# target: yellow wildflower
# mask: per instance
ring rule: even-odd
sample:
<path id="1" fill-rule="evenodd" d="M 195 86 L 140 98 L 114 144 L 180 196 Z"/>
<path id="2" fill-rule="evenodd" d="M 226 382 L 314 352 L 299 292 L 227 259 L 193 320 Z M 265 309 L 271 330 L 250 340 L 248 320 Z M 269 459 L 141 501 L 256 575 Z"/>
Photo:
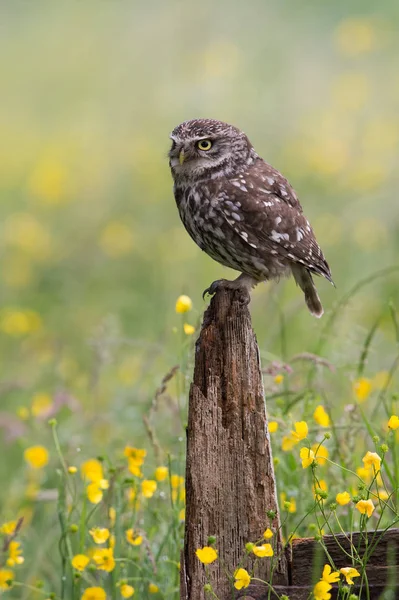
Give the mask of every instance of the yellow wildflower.
<path id="1" fill-rule="evenodd" d="M 344 576 L 346 580 L 347 584 L 351 585 L 354 583 L 353 580 L 354 577 L 359 577 L 360 573 L 354 568 L 350 567 L 344 567 L 346 568 L 341 568 L 340 571 Z"/>
<path id="2" fill-rule="evenodd" d="M 40 417 L 45 416 L 49 413 L 51 409 L 53 404 L 52 399 L 50 395 L 46 393 L 38 393 L 33 396 L 32 401 L 31 408 L 31 412 L 34 417 Z"/>
<path id="3" fill-rule="evenodd" d="M 399 417 L 395 415 L 392 415 L 389 420 L 388 423 L 388 428 L 392 430 L 394 430 L 398 429 L 399 425 Z"/>
<path id="4" fill-rule="evenodd" d="M 349 503 L 351 499 L 351 498 L 350 494 L 346 491 L 339 493 L 336 496 L 336 501 L 339 505 L 343 506 Z"/>
<path id="5" fill-rule="evenodd" d="M 295 513 L 297 509 L 295 497 L 291 497 L 289 501 L 287 501 L 287 496 L 285 492 L 281 492 L 280 497 L 281 503 L 289 513 Z"/>
<path id="6" fill-rule="evenodd" d="M 82 478 L 92 482 L 97 482 L 104 479 L 103 468 L 101 462 L 95 459 L 91 459 L 81 464 L 81 474 Z"/>
<path id="7" fill-rule="evenodd" d="M 17 521 L 9 521 L 11 522 L 6 522 L 1 525 L 0 529 L 0 533 L 6 535 L 12 535 L 15 531 L 17 525 Z"/>
<path id="8" fill-rule="evenodd" d="M 177 300 L 175 307 L 176 313 L 181 314 L 185 313 L 191 310 L 192 306 L 192 302 L 191 298 L 186 295 L 180 295 Z"/>
<path id="9" fill-rule="evenodd" d="M 106 593 L 104 589 L 100 587 L 90 587 L 85 590 L 81 598 L 81 600 L 106 600 Z"/>
<path id="10" fill-rule="evenodd" d="M 237 589 L 243 589 L 249 586 L 250 582 L 251 582 L 251 578 L 249 574 L 245 569 L 241 568 L 237 569 L 234 574 L 235 579 L 234 586 Z"/>
<path id="11" fill-rule="evenodd" d="M 110 572 L 115 568 L 115 562 L 113 554 L 113 548 L 102 548 L 100 549 L 95 549 L 93 555 L 93 559 L 96 564 L 98 569 Z"/>
<path id="12" fill-rule="evenodd" d="M 134 460 L 130 459 L 128 459 L 128 469 L 132 475 L 133 475 L 137 477 L 143 477 L 143 474 L 141 470 L 140 466 L 138 466 Z"/>
<path id="13" fill-rule="evenodd" d="M 145 498 L 151 498 L 154 494 L 157 488 L 157 484 L 155 480 L 143 480 L 141 484 L 142 493 Z"/>
<path id="14" fill-rule="evenodd" d="M 268 424 L 268 428 L 270 433 L 275 433 L 278 429 L 279 424 L 278 423 L 277 421 L 270 421 Z"/>
<path id="15" fill-rule="evenodd" d="M 257 546 L 253 546 L 252 550 L 256 557 L 270 557 L 274 555 L 273 549 L 270 543 L 268 543 L 261 545 Z"/>
<path id="16" fill-rule="evenodd" d="M 12 583 L 14 579 L 14 575 L 13 571 L 6 569 L 0 569 L 0 590 L 8 590 L 12 585 Z"/>
<path id="17" fill-rule="evenodd" d="M 320 426 L 324 427 L 328 427 L 330 424 L 330 419 L 328 413 L 327 413 L 322 405 L 318 405 L 315 410 L 313 416 L 315 420 Z"/>
<path id="18" fill-rule="evenodd" d="M 285 452 L 292 450 L 292 448 L 296 445 L 297 441 L 298 440 L 294 439 L 291 435 L 289 436 L 283 436 L 282 441 L 282 450 Z"/>
<path id="19" fill-rule="evenodd" d="M 127 542 L 132 545 L 137 546 L 142 544 L 143 538 L 140 534 L 135 536 L 134 531 L 131 527 L 130 529 L 126 530 L 125 535 Z"/>
<path id="20" fill-rule="evenodd" d="M 69 466 L 68 469 L 68 473 L 71 474 L 76 474 L 78 469 L 77 468 L 76 466 Z"/>
<path id="21" fill-rule="evenodd" d="M 22 550 L 20 547 L 20 543 L 16 541 L 10 541 L 9 546 L 9 557 L 7 560 L 7 566 L 11 567 L 22 564 L 24 561 L 24 559 L 22 555 Z"/>
<path id="22" fill-rule="evenodd" d="M 89 534 L 91 535 L 93 539 L 96 544 L 100 544 L 105 543 L 108 539 L 110 535 L 110 531 L 106 528 L 101 528 L 97 527 L 90 530 L 89 529 Z"/>
<path id="23" fill-rule="evenodd" d="M 185 334 L 187 335 L 191 335 L 195 333 L 195 327 L 187 323 L 184 323 L 183 328 Z"/>
<path id="24" fill-rule="evenodd" d="M 378 490 L 377 495 L 379 499 L 383 501 L 387 501 L 389 499 L 389 495 L 387 491 L 383 489 L 382 490 Z"/>
<path id="25" fill-rule="evenodd" d="M 365 468 L 369 468 L 374 470 L 375 471 L 379 471 L 381 466 L 381 458 L 377 453 L 368 451 L 362 460 Z"/>
<path id="26" fill-rule="evenodd" d="M 328 491 L 328 487 L 326 481 L 322 479 L 321 479 L 317 484 L 313 486 L 313 493 L 315 497 L 319 496 L 321 492 L 326 492 Z"/>
<path id="27" fill-rule="evenodd" d="M 134 588 L 130 585 L 126 584 L 122 584 L 120 587 L 120 591 L 123 598 L 129 598 L 133 596 L 135 592 Z"/>
<path id="28" fill-rule="evenodd" d="M 375 507 L 372 500 L 368 499 L 369 500 L 361 500 L 357 502 L 356 507 L 361 514 L 367 514 L 368 517 L 372 517 L 371 516 L 375 509 Z"/>
<path id="29" fill-rule="evenodd" d="M 0 314 L 0 328 L 5 334 L 17 337 L 36 332 L 42 327 L 42 321 L 40 316 L 35 312 L 30 310 L 4 309 Z"/>
<path id="30" fill-rule="evenodd" d="M 196 555 L 200 562 L 204 564 L 210 564 L 214 562 L 218 557 L 217 550 L 209 546 L 205 546 L 205 547 L 197 549 L 196 551 Z"/>
<path id="31" fill-rule="evenodd" d="M 115 508 L 111 506 L 109 509 L 108 514 L 110 520 L 110 524 L 111 528 L 114 527 L 116 520 L 116 512 Z"/>
<path id="32" fill-rule="evenodd" d="M 101 489 L 98 484 L 99 483 L 93 482 L 87 486 L 86 492 L 89 500 L 92 504 L 96 504 L 100 503 L 103 497 L 103 493 Z"/>
<path id="33" fill-rule="evenodd" d="M 292 437 L 296 442 L 296 443 L 306 438 L 308 434 L 308 426 L 306 422 L 304 421 L 300 421 L 302 422 L 296 422 L 294 423 L 295 431 L 291 431 L 291 435 Z"/>
<path id="34" fill-rule="evenodd" d="M 325 464 L 327 459 L 329 455 L 329 451 L 328 450 L 325 446 L 318 444 L 313 444 L 311 448 L 311 449 L 314 453 L 316 462 L 321 466 Z"/>
<path id="35" fill-rule="evenodd" d="M 273 537 L 273 533 L 270 528 L 268 528 L 264 531 L 263 535 L 264 539 L 271 539 L 269 538 Z"/>
<path id="36" fill-rule="evenodd" d="M 75 569 L 82 572 L 86 567 L 88 565 L 90 561 L 89 557 L 83 554 L 77 554 L 72 558 L 71 563 L 74 569 Z"/>
<path id="37" fill-rule="evenodd" d="M 302 467 L 305 468 L 309 467 L 315 460 L 315 456 L 313 451 L 308 448 L 304 447 L 303 446 L 300 450 L 300 456 L 302 463 Z"/>
<path id="38" fill-rule="evenodd" d="M 374 50 L 377 44 L 377 39 L 376 30 L 371 20 L 366 17 L 359 17 L 355 16 L 346 18 L 336 28 L 334 36 L 337 49 L 345 56 L 354 57 L 368 53 Z"/>
<path id="39" fill-rule="evenodd" d="M 171 486 L 173 489 L 177 489 L 178 488 L 184 484 L 184 478 L 176 474 L 173 474 L 170 479 L 171 485 Z"/>
<path id="40" fill-rule="evenodd" d="M 147 454 L 147 451 L 144 449 L 140 449 L 127 445 L 124 450 L 124 454 L 127 458 L 132 460 L 138 466 L 144 465 L 143 464 Z"/>
<path id="41" fill-rule="evenodd" d="M 160 482 L 161 481 L 163 481 L 167 478 L 169 471 L 168 467 L 164 466 L 159 466 L 161 467 L 157 467 L 154 474 L 156 480 Z"/>
<path id="42" fill-rule="evenodd" d="M 331 584 L 325 581 L 322 580 L 317 583 L 316 584 L 313 589 L 314 599 L 317 600 L 330 600 L 331 596 L 329 592 L 332 588 Z"/>
<path id="43" fill-rule="evenodd" d="M 134 244 L 133 234 L 129 226 L 120 221 L 114 220 L 107 224 L 101 233 L 99 240 L 99 244 L 104 254 L 112 258 L 120 258 L 130 253 Z"/>
<path id="44" fill-rule="evenodd" d="M 364 467 L 359 467 L 356 469 L 356 473 L 365 483 L 369 483 L 370 482 L 372 478 L 372 474 L 370 470 Z"/>
<path id="45" fill-rule="evenodd" d="M 356 397 L 360 403 L 364 402 L 369 396 L 372 390 L 372 382 L 368 379 L 363 377 L 356 380 L 353 384 L 353 391 Z"/>
<path id="46" fill-rule="evenodd" d="M 153 594 L 158 592 L 159 591 L 159 587 L 155 584 L 154 583 L 150 583 L 148 587 L 148 589 L 149 593 Z"/>
<path id="47" fill-rule="evenodd" d="M 335 583 L 339 581 L 340 575 L 338 571 L 336 571 L 332 572 L 332 569 L 330 565 L 326 564 L 324 567 L 322 575 L 321 580 L 328 583 Z"/>
<path id="48" fill-rule="evenodd" d="M 44 467 L 48 464 L 49 460 L 49 455 L 47 450 L 44 446 L 38 445 L 36 446 L 31 446 L 25 450 L 24 455 L 25 460 L 31 468 L 40 469 Z"/>
<path id="49" fill-rule="evenodd" d="M 274 382 L 278 385 L 280 385 L 282 383 L 284 379 L 284 375 L 280 374 L 277 374 L 274 378 Z"/>
<path id="50" fill-rule="evenodd" d="M 185 519 L 185 510 L 183 507 L 179 512 L 178 516 L 179 520 L 180 521 L 184 521 Z"/>
<path id="51" fill-rule="evenodd" d="M 22 420 L 28 420 L 30 416 L 30 412 L 29 409 L 23 406 L 22 406 L 18 408 L 16 412 L 17 416 Z"/>

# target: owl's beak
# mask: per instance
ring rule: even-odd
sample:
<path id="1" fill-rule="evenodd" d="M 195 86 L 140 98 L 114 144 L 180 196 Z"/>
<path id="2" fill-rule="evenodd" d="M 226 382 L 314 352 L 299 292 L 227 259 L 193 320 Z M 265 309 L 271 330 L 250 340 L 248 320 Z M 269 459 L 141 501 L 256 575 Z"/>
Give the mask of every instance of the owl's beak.
<path id="1" fill-rule="evenodd" d="M 182 148 L 179 154 L 179 161 L 180 165 L 182 165 L 185 159 L 185 157 L 184 148 Z"/>

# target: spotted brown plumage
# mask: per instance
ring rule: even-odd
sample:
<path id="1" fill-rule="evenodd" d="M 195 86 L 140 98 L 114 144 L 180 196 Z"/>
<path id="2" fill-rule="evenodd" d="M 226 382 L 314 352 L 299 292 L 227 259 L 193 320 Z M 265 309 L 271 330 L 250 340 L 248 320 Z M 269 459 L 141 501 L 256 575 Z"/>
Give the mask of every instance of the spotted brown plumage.
<path id="1" fill-rule="evenodd" d="M 213 283 L 207 291 L 213 293 L 221 286 L 250 289 L 259 282 L 277 278 L 292 273 L 297 283 L 304 292 L 307 305 L 311 313 L 319 317 L 324 313 L 311 274 L 322 275 L 332 282 L 330 270 L 293 188 L 279 172 L 259 157 L 245 134 L 233 126 L 215 120 L 199 119 L 182 123 L 171 133 L 172 145 L 170 153 L 170 164 L 175 184 L 174 191 L 180 216 L 189 234 L 201 249 L 221 264 L 240 271 L 241 275 L 235 281 L 219 280 Z"/>

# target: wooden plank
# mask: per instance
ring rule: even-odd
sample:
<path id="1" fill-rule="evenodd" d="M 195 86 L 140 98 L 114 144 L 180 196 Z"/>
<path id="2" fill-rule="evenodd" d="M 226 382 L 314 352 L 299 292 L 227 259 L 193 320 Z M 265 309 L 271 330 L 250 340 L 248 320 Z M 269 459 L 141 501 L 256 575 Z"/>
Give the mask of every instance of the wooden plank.
<path id="1" fill-rule="evenodd" d="M 181 600 L 205 600 L 204 585 L 207 581 L 204 567 L 195 556 L 195 550 L 207 544 L 208 535 L 217 536 L 216 545 L 220 559 L 207 567 L 214 592 L 219 599 L 231 598 L 231 588 L 225 571 L 232 573 L 241 562 L 246 542 L 259 540 L 268 524 L 266 514 L 270 509 L 278 513 L 276 490 L 258 349 L 247 305 L 248 299 L 238 292 L 222 290 L 214 296 L 205 314 L 201 333 L 196 347 L 194 379 L 190 390 L 187 441 L 186 487 L 187 495 L 184 549 L 181 562 Z M 276 541 L 282 557 L 274 575 L 275 583 L 288 584 L 288 568 L 280 539 Z M 257 561 L 256 576 L 265 580 L 269 578 L 270 561 Z M 247 557 L 245 565 L 251 571 L 254 567 L 255 557 Z M 272 526 L 277 529 L 279 525 L 277 516 Z"/>
<path id="2" fill-rule="evenodd" d="M 370 583 L 380 584 L 386 582 L 388 577 L 399 580 L 399 533 L 399 529 L 394 528 L 385 532 L 381 531 L 368 532 L 367 536 L 358 532 L 352 534 L 352 543 L 362 557 L 367 547 L 376 546 L 371 554 L 367 564 L 366 572 Z M 316 563 L 320 572 L 324 564 L 329 562 L 320 543 L 311 538 L 293 539 L 292 546 L 291 580 L 293 585 L 311 584 Z M 323 541 L 337 569 L 347 566 L 351 566 L 351 559 L 344 552 L 351 553 L 351 542 L 347 535 L 341 534 L 335 536 L 329 535 L 323 537 Z"/>

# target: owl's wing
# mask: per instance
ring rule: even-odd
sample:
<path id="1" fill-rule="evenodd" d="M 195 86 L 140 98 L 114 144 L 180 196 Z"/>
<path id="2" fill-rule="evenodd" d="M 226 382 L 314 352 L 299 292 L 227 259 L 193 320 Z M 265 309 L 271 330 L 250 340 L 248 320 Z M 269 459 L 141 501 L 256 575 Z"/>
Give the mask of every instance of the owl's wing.
<path id="1" fill-rule="evenodd" d="M 309 222 L 303 214 L 301 205 L 288 182 L 277 172 L 279 178 L 273 176 L 269 170 L 263 177 L 256 173 L 249 173 L 235 179 L 225 180 L 217 193 L 217 209 L 222 213 L 226 223 L 251 247 L 258 252 L 260 256 L 270 254 L 283 257 L 292 262 L 302 264 L 312 272 L 316 274 L 322 275 L 332 282 L 330 269 L 316 240 Z"/>

